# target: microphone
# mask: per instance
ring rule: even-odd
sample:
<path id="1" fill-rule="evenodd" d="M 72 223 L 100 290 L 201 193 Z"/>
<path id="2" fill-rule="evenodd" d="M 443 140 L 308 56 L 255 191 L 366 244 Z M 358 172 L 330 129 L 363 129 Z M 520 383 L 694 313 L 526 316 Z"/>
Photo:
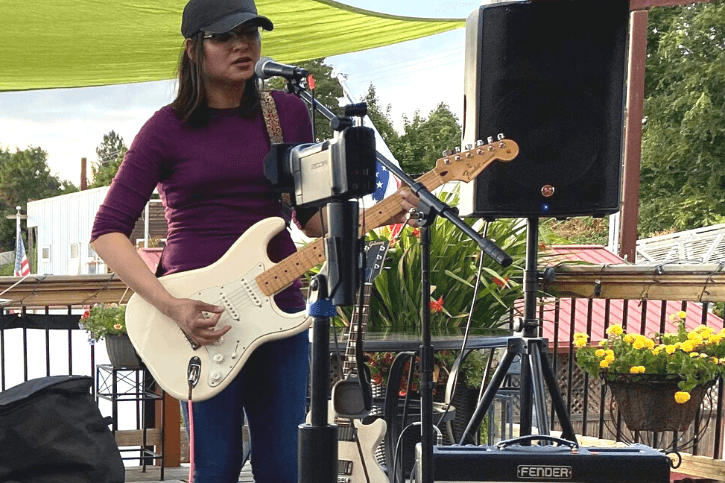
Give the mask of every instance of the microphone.
<path id="1" fill-rule="evenodd" d="M 278 63 L 268 57 L 261 57 L 255 65 L 255 72 L 258 77 L 262 79 L 267 79 L 273 77 L 282 77 L 289 80 L 296 79 L 298 80 L 304 78 L 309 74 L 307 70 L 299 67 Z"/>

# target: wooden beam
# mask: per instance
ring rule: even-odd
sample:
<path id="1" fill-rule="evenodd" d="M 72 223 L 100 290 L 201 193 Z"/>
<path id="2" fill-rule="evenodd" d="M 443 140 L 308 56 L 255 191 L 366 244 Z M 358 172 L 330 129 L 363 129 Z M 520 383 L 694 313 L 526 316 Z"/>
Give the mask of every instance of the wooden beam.
<path id="1" fill-rule="evenodd" d="M 58 276 L 52 275 L 32 275 L 25 278 L 17 277 L 0 277 L 0 299 L 0 308 L 35 307 L 55 306 L 62 307 L 69 305 L 79 306 L 100 303 L 114 303 L 125 304 L 133 293 L 115 274 Z"/>
<path id="2" fill-rule="evenodd" d="M 671 265 L 649 266 L 619 265 L 584 265 L 564 264 L 556 267 L 556 276 L 554 282 L 542 282 L 542 290 L 554 296 L 611 299 L 621 299 L 682 300 L 704 302 L 725 302 L 725 271 L 716 265 Z"/>

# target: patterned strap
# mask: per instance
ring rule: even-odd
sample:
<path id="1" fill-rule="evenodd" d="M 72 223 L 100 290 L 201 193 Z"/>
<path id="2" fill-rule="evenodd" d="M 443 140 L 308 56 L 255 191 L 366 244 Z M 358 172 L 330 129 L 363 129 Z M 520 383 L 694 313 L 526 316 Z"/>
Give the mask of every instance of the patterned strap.
<path id="1" fill-rule="evenodd" d="M 260 91 L 260 102 L 264 119 L 269 137 L 272 144 L 279 144 L 284 142 L 282 130 L 274 99 L 269 91 Z M 296 219 L 295 213 L 292 209 L 292 201 L 289 193 L 281 193 L 280 199 L 290 212 L 289 215 L 291 219 L 296 225 L 300 226 Z"/>
<path id="2" fill-rule="evenodd" d="M 260 101 L 264 119 L 271 143 L 275 144 L 284 143 L 283 135 L 278 113 L 274 99 L 269 91 L 262 91 L 260 97 Z"/>

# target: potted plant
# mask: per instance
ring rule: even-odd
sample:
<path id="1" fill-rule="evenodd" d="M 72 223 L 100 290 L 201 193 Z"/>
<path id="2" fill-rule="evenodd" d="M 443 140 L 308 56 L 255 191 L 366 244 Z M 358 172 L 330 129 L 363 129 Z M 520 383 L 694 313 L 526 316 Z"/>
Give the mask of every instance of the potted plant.
<path id="1" fill-rule="evenodd" d="M 115 367 L 137 368 L 141 366 L 141 362 L 127 335 L 125 320 L 125 306 L 113 304 L 97 304 L 85 310 L 78 325 L 89 333 L 89 342 L 94 343 L 105 338 L 107 350 L 111 364 Z"/>
<path id="2" fill-rule="evenodd" d="M 597 347 L 589 346 L 587 334 L 579 333 L 574 334 L 574 344 L 578 349 L 576 355 L 577 365 L 590 376 L 602 378 L 604 382 L 611 390 L 627 426 L 634 431 L 685 431 L 693 420 L 706 392 L 725 372 L 725 329 L 716 332 L 711 328 L 702 325 L 688 331 L 685 324 L 686 313 L 680 311 L 669 318 L 677 327 L 677 332 L 657 334 L 648 337 L 640 334 L 625 334 L 620 324 L 614 324 L 607 329 L 607 338 L 599 342 Z"/>

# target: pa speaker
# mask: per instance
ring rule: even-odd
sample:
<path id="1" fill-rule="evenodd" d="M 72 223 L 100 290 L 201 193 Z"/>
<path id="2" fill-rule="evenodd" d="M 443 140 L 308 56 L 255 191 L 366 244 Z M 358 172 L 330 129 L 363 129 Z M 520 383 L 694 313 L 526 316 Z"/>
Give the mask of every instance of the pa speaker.
<path id="1" fill-rule="evenodd" d="M 500 133 L 519 144 L 520 154 L 510 163 L 493 163 L 462 190 L 461 212 L 466 215 L 490 218 L 503 217 L 558 217 L 610 214 L 619 211 L 623 141 L 623 123 L 629 0 L 541 0 L 485 5 L 474 11 L 467 19 L 464 84 L 464 146 Z"/>

